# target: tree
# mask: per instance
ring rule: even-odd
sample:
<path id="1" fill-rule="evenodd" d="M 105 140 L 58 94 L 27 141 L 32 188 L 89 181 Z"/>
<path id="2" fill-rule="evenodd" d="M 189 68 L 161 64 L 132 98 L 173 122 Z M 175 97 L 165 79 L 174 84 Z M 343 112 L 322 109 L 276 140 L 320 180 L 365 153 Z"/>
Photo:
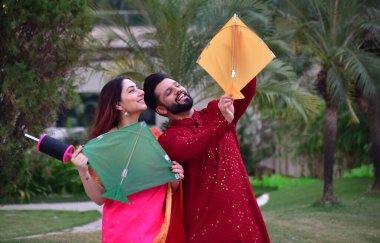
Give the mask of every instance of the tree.
<path id="1" fill-rule="evenodd" d="M 348 4 L 338 0 L 329 1 L 325 0 L 321 1 L 313 0 L 293 2 L 289 0 L 279 7 L 279 12 L 282 13 L 287 27 L 284 32 L 295 47 L 295 56 L 305 52 L 314 57 L 312 61 L 320 68 L 315 78 L 315 87 L 319 95 L 323 98 L 325 103 L 324 144 L 324 188 L 321 203 L 328 204 L 337 200 L 333 188 L 333 171 L 337 134 L 337 112 L 339 108 L 346 108 L 351 112 L 353 119 L 357 119 L 353 111 L 351 91 L 353 82 L 358 82 L 361 90 L 366 98 L 377 93 L 374 77 L 377 77 L 379 63 L 379 59 L 373 54 L 360 49 L 360 35 L 367 22 L 365 15 L 366 3 L 362 1 L 352 1 Z"/>
<path id="2" fill-rule="evenodd" d="M 141 13 L 141 17 L 140 22 L 146 23 L 137 27 L 139 31 L 135 31 L 135 28 L 125 22 L 123 18 L 106 18 L 114 26 L 119 26 L 123 33 L 123 35 L 111 28 L 107 28 L 111 37 L 124 41 L 126 45 L 133 52 L 123 53 L 115 59 L 117 68 L 113 69 L 112 75 L 139 73 L 141 77 L 152 72 L 161 71 L 166 73 L 180 82 L 184 84 L 191 90 L 198 88 L 198 85 L 205 83 L 205 79 L 206 73 L 199 68 L 196 61 L 201 51 L 218 29 L 222 27 L 228 19 L 232 17 L 235 11 L 245 20 L 256 21 L 255 30 L 260 32 L 264 29 L 265 23 L 270 20 L 266 17 L 266 8 L 262 1 L 253 1 L 243 0 L 237 1 L 233 4 L 229 1 L 214 0 L 210 1 L 200 0 L 168 1 L 146 0 L 148 1 L 129 1 L 129 5 Z M 124 55 L 124 59 L 119 57 Z"/>
<path id="3" fill-rule="evenodd" d="M 115 26 L 120 26 L 117 30 L 107 27 L 104 31 L 110 31 L 109 37 L 124 41 L 129 51 L 113 58 L 116 62 L 106 72 L 110 79 L 121 74 L 130 77 L 138 81 L 142 81 L 144 76 L 152 72 L 162 71 L 168 74 L 181 83 L 194 94 L 196 102 L 206 98 L 217 97 L 223 92 L 212 80 L 195 62 L 203 49 L 215 34 L 235 13 L 260 36 L 261 36 L 279 58 L 275 60 L 259 75 L 257 87 L 258 92 L 253 103 L 258 104 L 260 108 L 267 107 L 282 115 L 291 115 L 291 111 L 298 111 L 306 120 L 309 113 L 316 111 L 319 104 L 319 99 L 302 89 L 297 81 L 297 77 L 290 65 L 280 60 L 286 53 L 287 44 L 276 38 L 274 28 L 272 24 L 272 13 L 268 8 L 268 3 L 264 1 L 241 0 L 237 1 L 214 0 L 210 1 L 199 0 L 175 1 L 165 1 L 150 0 L 146 1 L 131 1 L 132 6 L 140 11 L 142 18 L 140 22 L 145 24 L 137 27 L 132 25 L 120 18 L 109 18 L 103 19 Z M 239 130 L 253 128 L 250 118 L 241 120 Z M 241 144 L 247 145 L 245 151 L 252 150 L 252 140 L 248 141 L 240 140 Z M 242 151 L 245 158 L 249 158 L 248 152 Z M 239 139 L 245 139 L 241 135 Z M 246 163 L 252 162 L 247 159 Z"/>
<path id="4" fill-rule="evenodd" d="M 140 11 L 142 16 L 141 22 L 146 24 L 138 27 L 139 32 L 122 19 L 110 18 L 105 19 L 123 30 L 126 36 L 121 35 L 119 31 L 108 28 L 110 38 L 115 38 L 124 41 L 126 45 L 133 52 L 123 53 L 115 58 L 115 64 L 106 71 L 110 78 L 121 75 L 126 75 L 141 81 L 144 76 L 152 72 L 163 71 L 186 86 L 189 91 L 195 91 L 197 100 L 201 100 L 204 96 L 211 97 L 220 94 L 221 90 L 212 80 L 196 63 L 202 50 L 222 26 L 232 17 L 234 13 L 238 13 L 239 17 L 259 35 L 263 37 L 268 45 L 273 47 L 276 54 L 282 52 L 281 49 L 285 44 L 273 37 L 274 30 L 271 21 L 271 13 L 266 2 L 258 0 L 253 1 L 249 0 L 230 1 L 220 0 L 204 1 L 206 0 L 168 1 L 147 0 L 149 1 L 130 1 L 131 5 Z M 299 111 L 306 118 L 308 112 L 312 111 L 318 103 L 317 99 L 299 87 L 296 81 L 297 77 L 291 67 L 280 60 L 272 62 L 259 78 L 262 82 L 258 82 L 258 101 L 264 103 L 270 103 L 275 107 L 278 100 L 283 101 L 285 107 Z"/>
<path id="5" fill-rule="evenodd" d="M 8 187 L 1 187 L 0 197 L 14 190 L 14 181 L 17 176 L 25 148 L 31 145 L 24 137 L 24 131 L 35 135 L 39 134 L 56 120 L 59 105 L 72 103 L 76 100 L 74 67 L 80 63 L 80 57 L 83 52 L 83 43 L 92 26 L 92 15 L 85 0 L 52 1 L 46 0 L 24 1 L 2 0 L 0 6 L 0 19 L 1 39 L 0 54 L 0 111 L 1 115 L 0 120 L 0 184 Z"/>
<path id="6" fill-rule="evenodd" d="M 379 97 L 377 92 L 364 96 L 362 90 L 360 80 L 355 80 L 353 93 L 356 101 L 361 110 L 366 115 L 370 130 L 371 151 L 375 172 L 375 179 L 371 189 L 372 192 L 380 192 L 380 110 Z M 361 31 L 362 40 L 360 48 L 368 52 L 373 53 L 380 59 L 380 37 L 378 33 L 380 16 L 380 9 L 377 2 L 368 1 L 368 5 L 373 6 L 366 9 L 366 14 L 367 22 L 362 27 L 362 33 Z M 378 91 L 380 87 L 377 84 Z"/>

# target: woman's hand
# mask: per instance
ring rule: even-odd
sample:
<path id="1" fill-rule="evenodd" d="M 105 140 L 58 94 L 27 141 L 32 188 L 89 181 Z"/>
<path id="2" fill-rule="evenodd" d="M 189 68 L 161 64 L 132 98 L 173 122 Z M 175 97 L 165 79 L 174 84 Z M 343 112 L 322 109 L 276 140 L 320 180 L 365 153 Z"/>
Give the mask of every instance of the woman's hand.
<path id="1" fill-rule="evenodd" d="M 234 117 L 234 109 L 233 100 L 231 96 L 227 95 L 223 95 L 219 100 L 218 106 L 225 119 L 226 119 L 228 123 L 231 123 L 233 121 Z"/>
<path id="2" fill-rule="evenodd" d="M 171 170 L 172 172 L 177 174 L 179 178 L 178 178 L 179 180 L 184 178 L 184 172 L 183 168 L 178 162 L 174 161 L 172 161 L 173 165 L 172 164 Z"/>
<path id="3" fill-rule="evenodd" d="M 77 169 L 79 173 L 86 173 L 88 170 L 88 164 L 87 166 L 88 158 L 80 152 L 83 150 L 83 146 L 79 146 L 74 152 L 72 155 L 71 160 L 74 165 Z"/>
<path id="4" fill-rule="evenodd" d="M 74 165 L 77 169 L 83 185 L 86 193 L 90 199 L 99 205 L 103 205 L 106 199 L 102 197 L 102 194 L 105 193 L 105 189 L 101 186 L 97 184 L 95 180 L 92 177 L 89 172 L 87 162 L 88 162 L 88 158 L 83 154 L 80 152 L 83 150 L 83 146 L 79 146 L 74 152 L 72 155 L 71 160 Z"/>

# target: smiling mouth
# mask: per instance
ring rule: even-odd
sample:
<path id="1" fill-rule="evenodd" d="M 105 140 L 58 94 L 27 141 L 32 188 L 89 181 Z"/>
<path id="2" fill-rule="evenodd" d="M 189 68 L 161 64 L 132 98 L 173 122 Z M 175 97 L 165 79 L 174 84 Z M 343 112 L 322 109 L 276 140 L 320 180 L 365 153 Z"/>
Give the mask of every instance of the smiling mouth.
<path id="1" fill-rule="evenodd" d="M 178 104 L 179 102 L 182 98 L 183 98 L 187 96 L 187 93 L 185 91 L 181 91 L 183 92 L 180 92 L 177 96 L 175 100 Z"/>

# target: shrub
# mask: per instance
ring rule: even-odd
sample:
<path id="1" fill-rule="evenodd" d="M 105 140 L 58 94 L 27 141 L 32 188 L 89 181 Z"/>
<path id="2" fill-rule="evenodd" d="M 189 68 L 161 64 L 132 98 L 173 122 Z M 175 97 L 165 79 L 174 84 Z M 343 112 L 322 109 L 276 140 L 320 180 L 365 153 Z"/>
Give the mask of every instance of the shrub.
<path id="1" fill-rule="evenodd" d="M 5 195 L 14 188 L 20 173 L 23 173 L 23 153 L 32 144 L 23 137 L 25 131 L 35 135 L 41 134 L 43 129 L 51 125 L 56 119 L 59 105 L 69 105 L 76 101 L 74 67 L 84 62 L 79 60 L 83 52 L 83 43 L 92 26 L 92 16 L 86 0 L 65 0 L 61 1 L 41 0 L 25 1 L 3 0 L 0 6 L 0 27 L 1 31 L 0 40 L 0 138 L 0 182 L 1 186 L 0 197 Z"/>
<path id="2" fill-rule="evenodd" d="M 362 165 L 361 167 L 355 168 L 350 171 L 347 171 L 343 173 L 343 178 L 356 178 L 369 177 L 373 177 L 374 175 L 374 169 L 373 165 Z"/>
<path id="3" fill-rule="evenodd" d="M 76 169 L 72 163 L 64 164 L 58 160 L 44 154 L 38 153 L 33 149 L 28 149 L 24 155 L 24 158 L 20 164 L 19 171 L 12 186 L 8 188 L 8 195 L 19 198 L 21 202 L 29 201 L 32 197 L 41 196 L 47 196 L 51 194 L 76 194 L 83 193 L 83 187 L 80 178 Z"/>
<path id="4" fill-rule="evenodd" d="M 262 180 L 254 179 L 250 178 L 251 185 L 254 187 L 260 187 L 275 188 L 279 189 L 288 188 L 300 185 L 311 183 L 316 181 L 316 179 L 310 178 L 295 178 L 287 177 L 277 174 L 270 176 L 264 176 Z"/>

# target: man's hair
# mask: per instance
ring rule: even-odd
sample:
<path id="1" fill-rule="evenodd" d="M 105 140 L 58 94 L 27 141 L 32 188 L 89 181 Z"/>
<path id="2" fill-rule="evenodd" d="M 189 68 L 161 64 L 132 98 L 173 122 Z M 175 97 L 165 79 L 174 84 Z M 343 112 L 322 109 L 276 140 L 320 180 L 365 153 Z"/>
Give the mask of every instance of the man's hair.
<path id="1" fill-rule="evenodd" d="M 156 94 L 155 93 L 155 89 L 160 82 L 166 78 L 169 78 L 166 74 L 162 73 L 154 73 L 145 78 L 145 79 L 143 87 L 144 93 L 145 91 L 144 98 L 145 102 L 148 107 L 154 111 L 155 111 L 158 105 L 158 98 Z"/>

